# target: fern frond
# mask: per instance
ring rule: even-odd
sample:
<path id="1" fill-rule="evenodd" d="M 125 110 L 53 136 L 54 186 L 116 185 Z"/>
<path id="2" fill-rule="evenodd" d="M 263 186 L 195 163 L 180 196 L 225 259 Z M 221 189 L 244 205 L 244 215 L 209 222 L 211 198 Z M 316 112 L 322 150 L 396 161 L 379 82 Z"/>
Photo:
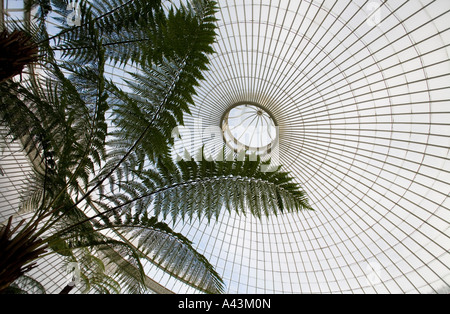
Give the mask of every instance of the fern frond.
<path id="1" fill-rule="evenodd" d="M 204 256 L 198 253 L 192 246 L 192 242 L 182 235 L 173 231 L 167 224 L 158 221 L 153 217 L 149 219 L 145 215 L 143 218 L 122 224 L 114 224 L 114 228 L 120 230 L 124 234 L 128 235 L 129 239 L 137 241 L 137 248 L 144 254 L 143 257 L 174 277 L 202 291 L 209 293 L 223 293 L 223 282 L 221 278 Z"/>
<path id="2" fill-rule="evenodd" d="M 149 188 L 153 189 L 151 195 L 153 208 L 156 215 L 161 213 L 163 217 L 174 216 L 181 216 L 182 219 L 206 216 L 209 220 L 214 217 L 218 217 L 223 208 L 241 213 L 248 212 L 259 218 L 273 214 L 277 214 L 302 210 L 311 210 L 306 193 L 298 184 L 294 183 L 288 173 L 279 170 L 272 172 L 259 171 L 264 164 L 258 157 L 254 162 L 252 157 L 247 156 L 244 160 L 226 161 L 182 161 L 172 164 L 165 161 L 160 161 L 157 168 L 160 176 L 155 177 L 154 172 L 146 172 L 140 174 L 141 179 L 147 184 L 151 182 Z M 191 201 L 195 194 L 196 204 Z M 226 167 L 223 163 L 229 163 Z M 147 177 L 148 173 L 153 175 Z M 155 185 L 160 187 L 155 189 Z"/>
<path id="3" fill-rule="evenodd" d="M 32 277 L 24 275 L 20 277 L 9 286 L 6 290 L 1 293 L 5 294 L 46 294 L 46 291 L 43 285 Z"/>

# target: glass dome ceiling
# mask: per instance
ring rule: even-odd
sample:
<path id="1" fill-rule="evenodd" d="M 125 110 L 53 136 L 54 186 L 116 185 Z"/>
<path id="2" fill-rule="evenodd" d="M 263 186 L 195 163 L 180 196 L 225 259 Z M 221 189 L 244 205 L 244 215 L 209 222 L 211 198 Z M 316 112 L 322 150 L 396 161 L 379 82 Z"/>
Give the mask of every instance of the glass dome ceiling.
<path id="1" fill-rule="evenodd" d="M 174 229 L 192 240 L 199 252 L 208 258 L 225 281 L 227 293 L 430 293 L 448 291 L 450 284 L 450 48 L 450 2 L 446 0 L 380 1 L 342 1 L 252 0 L 246 1 L 218 0 L 218 36 L 210 67 L 197 91 L 191 117 L 185 117 L 185 128 L 223 127 L 224 116 L 232 113 L 237 104 L 256 104 L 278 129 L 276 150 L 270 152 L 307 192 L 315 211 L 259 218 L 225 213 L 216 221 L 174 222 Z M 146 265 L 149 276 L 167 289 L 176 293 L 197 292 L 150 265 Z M 1 159 L 2 201 L 11 199 L 4 188 L 9 170 L 6 155 Z M 111 75 L 121 76 L 119 69 L 112 69 Z M 205 143 L 201 138 L 194 146 L 200 146 Z M 213 138 L 223 144 L 223 136 Z"/>
<path id="2" fill-rule="evenodd" d="M 235 103 L 250 102 L 258 103 L 272 114 L 279 127 L 279 160 L 284 169 L 291 171 L 307 192 L 316 211 L 279 216 L 261 221 L 252 217 L 225 215 L 215 224 L 178 225 L 179 229 L 190 235 L 223 275 L 230 293 L 334 293 L 338 292 L 386 293 L 434 292 L 450 284 L 450 200 L 450 164 L 449 160 L 450 134 L 450 33 L 447 21 L 450 17 L 450 2 L 443 1 L 244 1 L 221 0 L 215 54 L 205 81 L 199 88 L 191 120 L 187 119 L 186 127 L 218 125 L 223 114 Z"/>
<path id="3" fill-rule="evenodd" d="M 223 135 L 223 140 L 233 151 L 238 152 L 243 150 L 249 153 L 255 153 L 259 155 L 265 156 L 270 154 L 272 148 L 277 146 L 278 133 L 277 125 L 272 115 L 256 103 L 251 104 L 246 102 L 236 104 L 227 110 L 221 120 L 221 124 Z"/>

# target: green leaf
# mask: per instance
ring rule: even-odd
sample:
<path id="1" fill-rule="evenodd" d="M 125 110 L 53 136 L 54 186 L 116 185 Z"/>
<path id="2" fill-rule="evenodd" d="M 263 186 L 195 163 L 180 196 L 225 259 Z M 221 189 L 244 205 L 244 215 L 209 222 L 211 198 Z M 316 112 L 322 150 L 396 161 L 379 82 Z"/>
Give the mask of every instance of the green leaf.
<path id="1" fill-rule="evenodd" d="M 73 256 L 73 254 L 72 250 L 66 242 L 60 238 L 58 237 L 53 240 L 53 241 L 49 243 L 49 247 L 55 252 L 63 256 L 69 257 Z"/>

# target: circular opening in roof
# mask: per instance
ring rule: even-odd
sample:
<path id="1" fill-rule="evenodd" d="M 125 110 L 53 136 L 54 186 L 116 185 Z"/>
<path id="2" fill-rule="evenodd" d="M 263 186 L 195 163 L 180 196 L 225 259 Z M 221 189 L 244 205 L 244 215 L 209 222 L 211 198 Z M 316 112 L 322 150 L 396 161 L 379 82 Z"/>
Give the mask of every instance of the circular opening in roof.
<path id="1" fill-rule="evenodd" d="M 269 154 L 272 150 L 277 142 L 278 136 L 278 129 L 277 124 L 272 114 L 258 104 L 250 102 L 244 102 L 233 105 L 227 110 L 222 118 L 221 125 L 225 143 L 236 152 L 244 150 L 248 153 L 256 153 L 260 155 Z"/>

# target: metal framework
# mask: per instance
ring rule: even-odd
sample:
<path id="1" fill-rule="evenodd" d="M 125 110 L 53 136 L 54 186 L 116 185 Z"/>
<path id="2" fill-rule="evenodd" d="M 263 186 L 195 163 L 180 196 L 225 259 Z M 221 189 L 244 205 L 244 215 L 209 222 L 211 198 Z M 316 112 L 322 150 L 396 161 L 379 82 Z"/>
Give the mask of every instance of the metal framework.
<path id="1" fill-rule="evenodd" d="M 285 170 L 291 171 L 308 192 L 316 211 L 275 217 L 261 221 L 251 217 L 225 215 L 215 224 L 178 225 L 180 230 L 191 237 L 225 276 L 229 292 L 248 293 L 420 293 L 448 291 L 450 282 L 450 237 L 449 220 L 450 165 L 449 161 L 450 133 L 450 33 L 447 21 L 450 16 L 450 4 L 445 1 L 246 1 L 220 0 L 219 35 L 206 81 L 199 89 L 191 121 L 187 118 L 187 127 L 195 128 L 200 121 L 203 126 L 220 125 L 220 118 L 234 103 L 247 102 L 258 103 L 272 113 L 280 128 L 279 159 Z"/>
<path id="2" fill-rule="evenodd" d="M 278 143 L 278 133 L 277 122 L 271 113 L 257 103 L 245 102 L 241 102 L 230 107 L 221 118 L 221 125 L 223 136 L 223 140 L 230 149 L 237 153 L 244 151 L 248 154 L 257 154 L 265 158 L 270 155 L 273 147 L 277 147 Z"/>
<path id="3" fill-rule="evenodd" d="M 229 293 L 433 293 L 448 292 L 450 288 L 450 46 L 450 2 L 446 0 L 378 1 L 314 0 L 219 0 L 218 37 L 206 80 L 198 87 L 191 117 L 185 117 L 186 127 L 193 130 L 213 126 L 220 127 L 225 114 L 236 104 L 257 104 L 269 113 L 279 128 L 279 149 L 275 152 L 284 169 L 291 172 L 308 193 L 316 212 L 304 212 L 261 219 L 225 213 L 216 221 L 175 222 L 174 229 L 192 240 L 199 252 L 205 255 L 223 277 Z M 19 166 L 8 167 L 6 161 L 14 155 L 14 146 L 2 150 L 0 179 L 2 203 L 12 201 L 5 191 L 6 178 L 16 173 L 18 182 L 24 177 Z M 178 293 L 197 292 L 149 264 L 146 268 L 150 277 L 169 290 Z M 111 68 L 111 75 L 121 79 L 122 70 Z M 196 148 L 204 144 L 202 139 L 197 139 Z M 2 209 L 2 218 L 10 214 Z M 167 6 L 177 1 L 164 1 Z"/>

